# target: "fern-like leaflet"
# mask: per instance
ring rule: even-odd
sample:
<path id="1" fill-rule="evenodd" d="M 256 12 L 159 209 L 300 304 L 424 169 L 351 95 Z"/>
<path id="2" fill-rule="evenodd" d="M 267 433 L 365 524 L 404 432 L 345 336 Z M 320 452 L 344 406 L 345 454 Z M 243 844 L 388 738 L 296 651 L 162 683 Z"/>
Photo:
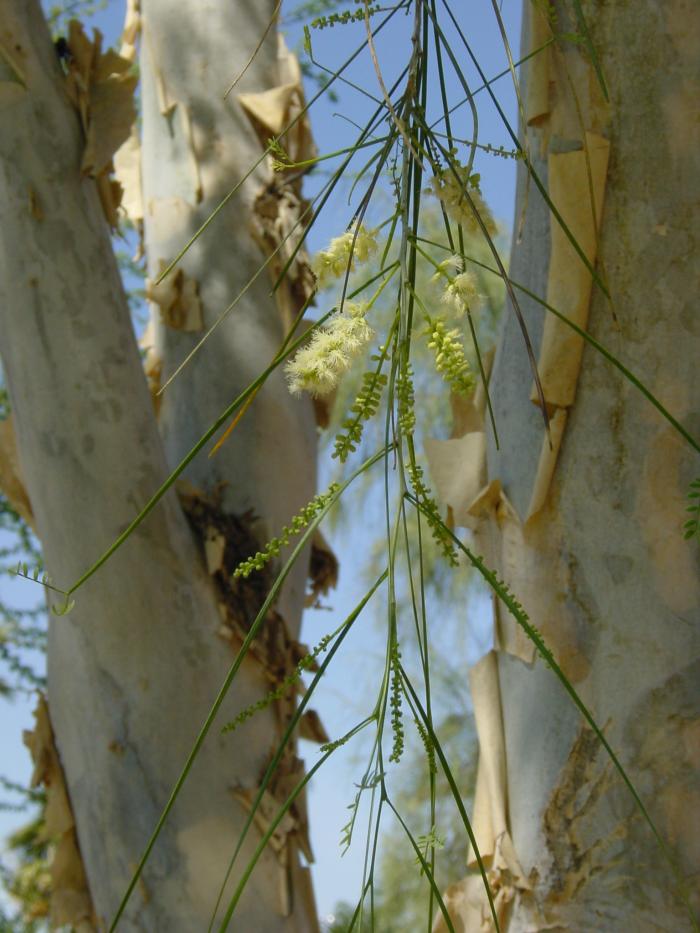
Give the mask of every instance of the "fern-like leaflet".
<path id="1" fill-rule="evenodd" d="M 284 678 L 277 688 L 269 692 L 258 701 L 245 708 L 231 721 L 224 725 L 221 729 L 222 733 L 232 732 L 257 712 L 268 707 L 274 702 L 282 699 L 294 686 L 300 682 L 303 673 L 312 669 L 318 655 L 325 651 L 332 639 L 333 635 L 325 635 L 312 650 L 301 658 L 293 671 Z"/>
<path id="2" fill-rule="evenodd" d="M 395 763 L 399 762 L 403 752 L 405 742 L 401 703 L 401 680 L 400 653 L 398 645 L 395 641 L 391 651 L 391 686 L 390 693 L 391 721 L 393 737 L 393 743 L 389 761 Z"/>
<path id="3" fill-rule="evenodd" d="M 419 464 L 408 465 L 407 469 L 410 481 L 414 491 L 417 502 L 427 521 L 434 539 L 442 551 L 445 558 L 451 566 L 457 566 L 459 562 L 455 547 L 441 519 L 438 506 L 423 479 L 423 469 Z"/>
<path id="4" fill-rule="evenodd" d="M 700 538 L 700 477 L 690 483 L 689 491 L 687 497 L 689 504 L 687 512 L 691 513 L 691 517 L 684 523 L 684 538 L 688 540 L 694 537 Z"/>
<path id="5" fill-rule="evenodd" d="M 361 388 L 350 410 L 355 416 L 345 420 L 342 424 L 340 433 L 336 436 L 334 450 L 332 456 L 344 463 L 350 454 L 356 450 L 361 440 L 365 423 L 371 419 L 377 412 L 383 390 L 387 383 L 387 376 L 380 370 L 387 355 L 383 354 L 372 356 L 379 364 L 376 371 L 363 373 Z"/>
<path id="6" fill-rule="evenodd" d="M 67 615 L 74 607 L 76 601 L 70 598 L 69 593 L 53 585 L 51 579 L 47 573 L 42 571 L 41 565 L 36 567 L 30 575 L 28 564 L 19 561 L 16 571 L 16 575 L 37 584 L 43 586 L 46 590 L 50 590 L 64 597 L 64 601 L 62 605 L 50 604 L 50 609 L 53 615 L 62 616 Z"/>

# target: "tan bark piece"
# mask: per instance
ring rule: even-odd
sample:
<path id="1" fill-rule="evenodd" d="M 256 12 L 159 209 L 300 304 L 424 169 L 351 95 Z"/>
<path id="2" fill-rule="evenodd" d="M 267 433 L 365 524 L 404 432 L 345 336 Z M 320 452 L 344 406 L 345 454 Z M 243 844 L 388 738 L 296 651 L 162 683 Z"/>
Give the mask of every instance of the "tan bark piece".
<path id="1" fill-rule="evenodd" d="M 265 790 L 254 816 L 254 823 L 263 834 L 267 832 L 276 817 L 280 807 L 280 803 L 269 791 Z M 279 859 L 286 847 L 287 836 L 296 829 L 296 821 L 289 810 L 282 819 L 270 837 L 269 844 Z M 249 812 L 251 811 L 258 792 L 247 788 L 237 787 L 232 790 L 233 797 Z"/>
<path id="2" fill-rule="evenodd" d="M 591 265 L 596 261 L 598 233 L 602 215 L 610 146 L 608 140 L 596 134 L 586 132 L 586 143 L 583 149 L 564 153 L 550 153 L 548 164 L 549 192 L 551 198 Z M 557 221 L 551 220 L 551 248 L 546 301 L 583 329 L 587 325 L 593 278 Z M 545 399 L 551 405 L 566 407 L 573 404 L 583 349 L 583 339 L 564 323 L 552 315 L 547 315 L 537 364 Z M 532 402 L 538 402 L 537 388 L 533 385 L 531 392 Z"/>
<path id="3" fill-rule="evenodd" d="M 477 495 L 467 508 L 467 515 L 474 520 L 478 520 L 489 512 L 493 511 L 497 508 L 501 498 L 502 488 L 500 479 L 494 479 L 485 486 Z M 467 523 L 467 527 L 472 527 L 474 521 Z"/>
<path id="4" fill-rule="evenodd" d="M 532 664 L 535 658 L 536 650 L 531 640 L 527 638 L 521 627 L 516 624 L 498 598 L 494 595 L 493 603 L 494 623 L 494 645 L 496 650 L 506 653 L 518 658 L 527 664 Z"/>
<path id="5" fill-rule="evenodd" d="M 114 50 L 110 48 L 96 58 L 92 78 L 93 83 L 97 85 L 108 81 L 114 77 L 127 73 L 130 69 L 130 62 L 122 57 Z"/>
<path id="6" fill-rule="evenodd" d="M 299 734 L 301 738 L 320 744 L 325 744 L 329 742 L 330 738 L 327 733 L 318 713 L 314 710 L 309 709 L 302 715 L 299 726 Z"/>
<path id="7" fill-rule="evenodd" d="M 102 208 L 106 219 L 111 229 L 114 230 L 118 229 L 119 218 L 118 212 L 121 202 L 123 191 L 121 184 L 116 180 L 110 177 L 112 163 L 111 162 L 108 171 L 98 176 L 95 180 Z"/>
<path id="8" fill-rule="evenodd" d="M 204 540 L 204 545 L 205 559 L 208 572 L 213 575 L 219 571 L 224 565 L 224 555 L 226 547 L 226 541 L 225 536 L 217 532 L 216 529 L 210 529 Z"/>
<path id="9" fill-rule="evenodd" d="M 195 332 L 203 329 L 203 313 L 199 295 L 199 289 L 196 280 L 187 276 L 181 266 L 159 283 L 149 279 L 146 283 L 146 297 L 159 307 L 163 322 L 174 329 L 189 332 Z M 163 260 L 159 260 L 158 274 L 162 273 L 169 265 Z"/>
<path id="10" fill-rule="evenodd" d="M 156 346 L 155 325 L 152 315 L 139 341 L 139 347 L 143 354 L 143 367 L 156 416 L 158 415 L 162 400 L 159 394 L 162 374 L 162 359 Z"/>
<path id="11" fill-rule="evenodd" d="M 268 844 L 278 859 L 278 891 L 279 911 L 282 916 L 290 916 L 293 902 L 290 872 L 298 865 L 297 849 L 301 850 L 308 862 L 314 861 L 308 837 L 308 827 L 305 798 L 303 791 L 282 818 L 268 840 Z M 281 762 L 273 779 L 274 793 L 266 789 L 263 793 L 253 819 L 261 833 L 266 833 L 275 819 L 280 809 L 280 800 L 286 800 L 293 788 L 302 776 L 304 770 L 302 761 L 292 754 Z M 251 811 L 257 795 L 256 790 L 239 786 L 232 789 L 233 796 L 247 811 Z"/>
<path id="12" fill-rule="evenodd" d="M 536 515 L 544 506 L 554 472 L 567 421 L 567 409 L 556 409 L 550 420 L 550 436 L 543 437 L 539 461 L 530 501 L 525 518 L 525 523 Z"/>
<path id="13" fill-rule="evenodd" d="M 310 591 L 307 596 L 305 605 L 309 606 L 317 604 L 321 596 L 326 595 L 337 586 L 339 571 L 339 564 L 335 554 L 320 530 L 316 530 L 312 539 L 309 569 Z"/>
<path id="14" fill-rule="evenodd" d="M 482 879 L 480 875 L 472 874 L 449 886 L 442 896 L 454 928 L 462 933 L 490 933 L 495 929 L 491 917 L 489 906 Z M 448 927 L 441 912 L 436 917 L 431 933 L 447 933 Z"/>
<path id="15" fill-rule="evenodd" d="M 505 753 L 502 729 L 500 695 L 496 656 L 494 651 L 490 651 L 468 672 L 479 744 L 479 753 L 472 825 L 478 848 L 482 859 L 495 853 L 497 838 L 506 831 L 505 766 Z M 467 865 L 476 865 L 476 855 L 472 845 L 467 858 Z"/>
<path id="16" fill-rule="evenodd" d="M 123 193 L 122 184 L 109 177 L 114 170 L 113 156 L 128 138 L 136 121 L 136 111 L 133 98 L 138 79 L 136 75 L 130 74 L 131 62 L 113 50 L 102 53 L 102 34 L 95 29 L 93 41 L 89 39 L 79 23 L 74 20 L 69 23 L 68 43 L 71 50 L 65 86 L 69 96 L 79 113 L 85 138 L 81 169 L 84 174 L 96 179 L 100 200 L 110 227 L 115 230 L 118 225 L 118 211 Z"/>
<path id="17" fill-rule="evenodd" d="M 83 173 L 94 177 L 109 171 L 113 155 L 128 137 L 136 118 L 133 96 L 138 78 L 128 73 L 132 63 L 112 50 L 102 53 L 102 36 L 98 29 L 94 31 L 94 40 L 90 40 L 79 23 L 73 19 L 69 25 L 68 43 L 71 50 L 71 55 L 66 83 L 68 91 L 79 111 L 86 138 L 81 167 Z"/>
<path id="18" fill-rule="evenodd" d="M 432 481 L 441 501 L 452 509 L 456 525 L 468 525 L 468 511 L 470 506 L 486 485 L 486 440 L 484 431 L 475 431 L 456 438 L 445 440 L 425 439 L 425 451 Z"/>
<path id="19" fill-rule="evenodd" d="M 95 930 L 93 910 L 84 868 L 78 845 L 73 814 L 66 787 L 62 768 L 55 744 L 47 703 L 44 696 L 40 695 L 35 713 L 35 730 L 23 732 L 23 741 L 30 751 L 34 767 L 31 782 L 32 788 L 42 784 L 46 787 L 47 797 L 44 834 L 46 839 L 56 843 L 50 868 L 51 880 L 50 910 L 52 927 L 68 925 L 85 933 L 91 933 Z"/>
<path id="20" fill-rule="evenodd" d="M 141 148 L 138 130 L 134 124 L 127 139 L 116 152 L 114 156 L 114 167 L 115 175 L 123 190 L 121 206 L 128 219 L 136 225 L 143 222 L 144 210 L 142 192 L 141 167 Z"/>
<path id="21" fill-rule="evenodd" d="M 87 133 L 88 125 L 88 96 L 94 62 L 101 52 L 102 35 L 99 30 L 94 30 L 92 42 L 87 36 L 81 24 L 76 20 L 71 20 L 68 25 L 68 44 L 71 51 L 70 70 L 66 80 L 66 89 L 80 115 L 84 132 Z"/>
<path id="22" fill-rule="evenodd" d="M 280 83 L 284 84 L 289 83 L 293 83 L 303 87 L 303 78 L 301 69 L 297 55 L 287 46 L 286 41 L 283 34 L 278 32 L 277 37 L 277 55 Z"/>
<path id="23" fill-rule="evenodd" d="M 529 888 L 518 861 L 509 833 L 507 812 L 506 763 L 497 658 L 496 652 L 492 650 L 470 669 L 469 678 L 479 744 L 479 759 L 472 825 L 482 859 L 491 857 L 490 867 L 503 871 L 508 871 L 519 887 Z M 472 867 L 476 864 L 476 855 L 470 847 L 467 864 Z"/>
<path id="24" fill-rule="evenodd" d="M 267 268 L 271 282 L 277 285 L 275 297 L 283 323 L 285 334 L 289 332 L 301 309 L 308 301 L 314 291 L 315 283 L 305 248 L 299 249 L 309 218 L 308 205 L 292 185 L 285 183 L 282 178 L 279 183 L 264 185 L 256 196 L 251 214 L 251 234 L 269 260 Z M 285 279 L 278 284 L 278 280 L 286 267 Z"/>
<path id="25" fill-rule="evenodd" d="M 527 64 L 526 95 L 524 105 L 526 122 L 530 126 L 538 126 L 549 116 L 550 109 L 551 53 L 550 48 L 546 48 L 529 60 Z M 527 3 L 529 19 L 530 53 L 540 48 L 551 38 L 552 32 L 544 11 L 533 2 Z"/>
<path id="26" fill-rule="evenodd" d="M 450 438 L 446 440 L 428 439 L 425 444 L 425 450 L 431 474 L 431 478 L 439 497 L 447 506 L 448 527 L 453 528 L 459 526 L 475 528 L 481 515 L 497 504 L 501 487 L 499 479 L 488 482 L 486 464 L 486 438 L 484 430 L 484 415 L 486 404 L 485 386 L 481 383 L 467 398 L 453 392 L 450 397 L 453 424 Z M 487 379 L 493 360 L 493 352 L 488 352 L 483 361 Z"/>
<path id="27" fill-rule="evenodd" d="M 22 479 L 19 462 L 16 437 L 12 415 L 0 422 L 0 488 L 6 496 L 10 505 L 25 522 L 36 532 L 35 522 L 29 497 Z"/>
<path id="28" fill-rule="evenodd" d="M 578 684 L 589 672 L 589 646 L 590 632 L 589 619 L 577 610 L 576 579 L 557 525 L 535 520 L 524 524 L 503 492 L 496 510 L 496 521 L 499 529 L 498 542 L 490 558 L 495 569 L 530 616 L 533 625 L 539 629 L 545 643 L 568 678 Z M 527 664 L 533 664 L 537 653 L 534 644 L 501 601 L 494 597 L 494 637 L 496 649 L 517 657 Z M 547 561 L 541 558 L 543 540 L 551 548 Z"/>
<path id="29" fill-rule="evenodd" d="M 269 139 L 274 136 L 278 138 L 291 163 L 303 161 L 313 157 L 315 151 L 305 117 L 300 119 L 287 132 L 283 132 L 300 113 L 304 105 L 302 92 L 298 84 L 287 84 L 257 93 L 239 94 L 238 99 L 262 146 L 267 147 Z"/>
<path id="30" fill-rule="evenodd" d="M 245 93 L 237 95 L 238 100 L 255 131 L 262 146 L 266 147 L 271 136 L 277 137 L 292 162 L 305 161 L 314 157 L 317 151 L 314 144 L 309 121 L 306 114 L 300 117 L 305 101 L 298 62 L 295 55 L 288 50 L 282 36 L 279 36 L 278 59 L 282 81 L 279 86 L 255 93 Z M 294 126 L 285 133 L 285 128 L 296 119 Z"/>
<path id="31" fill-rule="evenodd" d="M 451 438 L 461 437 L 465 434 L 483 430 L 486 405 L 486 393 L 483 381 L 479 381 L 473 392 L 466 397 L 460 393 L 450 392 L 450 404 L 452 416 L 452 425 Z M 483 354 L 482 363 L 488 381 L 495 356 L 495 347 Z"/>
<path id="32" fill-rule="evenodd" d="M 273 793 L 276 799 L 285 800 L 289 797 L 304 775 L 304 762 L 291 750 L 278 766 L 274 781 Z M 291 810 L 295 821 L 294 843 L 304 855 L 308 863 L 312 863 L 314 859 L 309 837 L 308 820 L 308 809 L 305 789 L 297 795 Z"/>
<path id="33" fill-rule="evenodd" d="M 292 71 L 287 70 L 285 77 L 291 78 L 277 87 L 255 93 L 238 94 L 238 101 L 256 133 L 261 145 L 266 148 L 270 137 L 276 137 L 292 162 L 303 162 L 314 157 L 316 153 L 308 117 L 300 115 L 306 104 L 300 77 Z M 286 128 L 296 120 L 295 124 L 285 132 Z M 287 52 L 288 58 L 293 53 Z"/>
<path id="34" fill-rule="evenodd" d="M 136 59 L 137 48 L 136 47 L 137 41 L 141 28 L 141 21 L 140 0 L 127 0 L 126 6 L 125 19 L 121 39 L 120 56 L 130 62 L 134 62 Z"/>
<path id="35" fill-rule="evenodd" d="M 452 438 L 462 437 L 466 434 L 483 430 L 483 416 L 482 395 L 480 391 L 481 385 L 467 397 L 453 391 L 450 395 L 450 404 L 452 416 L 452 429 L 451 434 Z"/>
<path id="36" fill-rule="evenodd" d="M 529 885 L 522 871 L 509 834 L 507 812 L 506 763 L 497 657 L 493 649 L 469 670 L 469 678 L 479 743 L 479 757 L 472 827 L 493 896 L 499 924 L 503 924 L 509 904 L 518 890 L 529 890 Z M 472 873 L 446 890 L 444 900 L 452 921 L 465 933 L 495 930 L 481 873 Z M 443 917 L 439 914 L 433 927 L 433 933 L 446 933 L 447 927 Z M 471 846 L 468 857 L 468 867 L 473 870 L 478 864 Z"/>
<path id="37" fill-rule="evenodd" d="M 262 146 L 266 146 L 270 135 L 278 136 L 284 129 L 288 122 L 286 116 L 292 104 L 293 99 L 298 96 L 298 88 L 295 83 L 281 85 L 261 92 L 238 94 L 238 99 L 244 111 L 255 128 Z"/>
<path id="38" fill-rule="evenodd" d="M 525 583 L 521 565 L 521 556 L 524 551 L 522 526 L 519 516 L 505 494 L 502 492 L 496 511 L 497 522 L 501 532 L 500 545 L 500 573 L 513 592 L 517 593 L 518 599 L 528 604 L 529 589 L 525 593 L 520 585 Z M 505 652 L 519 658 L 527 664 L 533 664 L 535 657 L 535 647 L 494 593 L 494 640 L 496 650 Z"/>
<path id="39" fill-rule="evenodd" d="M 53 927 L 68 925 L 91 931 L 95 929 L 91 921 L 92 909 L 82 860 L 78 848 L 75 832 L 72 827 L 60 840 L 56 846 L 51 865 L 52 888 L 51 899 L 51 919 Z"/>

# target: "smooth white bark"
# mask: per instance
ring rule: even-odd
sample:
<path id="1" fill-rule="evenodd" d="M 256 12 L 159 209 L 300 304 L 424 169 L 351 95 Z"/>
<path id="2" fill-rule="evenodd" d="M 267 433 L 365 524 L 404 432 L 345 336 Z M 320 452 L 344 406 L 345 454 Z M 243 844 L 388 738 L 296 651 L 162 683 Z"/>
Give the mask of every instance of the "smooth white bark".
<path id="1" fill-rule="evenodd" d="M 93 182 L 80 177 L 81 129 L 62 87 L 63 78 L 37 2 L 1 2 L 0 19 L 27 86 L 4 109 L 0 148 L 0 338 L 4 369 L 15 413 L 21 460 L 50 574 L 59 585 L 71 584 L 122 530 L 167 475 L 167 466 L 143 375 L 119 275 Z M 51 619 L 49 638 L 49 706 L 77 824 L 78 836 L 98 919 L 110 920 L 233 656 L 217 634 L 220 623 L 216 595 L 175 497 L 169 495 L 112 560 L 76 594 L 76 607 L 68 617 Z M 263 713 L 233 738 L 220 736 L 215 726 L 151 858 L 125 918 L 124 930 L 204 930 L 241 822 L 241 811 L 229 792 L 236 783 L 251 784 L 264 765 L 275 723 L 272 713 Z M 278 915 L 279 868 L 273 853 L 266 852 L 245 896 L 236 928 L 260 931 L 313 929 L 313 921 L 300 905 L 288 919 Z M 223 722 L 269 687 L 256 665 L 246 664 L 219 721 Z M 211 410 L 206 407 L 188 425 L 190 434 L 167 444 L 174 457 L 198 435 Z M 229 245 L 231 265 L 248 248 L 246 231 L 233 229 Z M 249 471 L 252 457 L 240 450 L 239 459 Z"/>
<path id="2" fill-rule="evenodd" d="M 143 125 L 143 182 L 146 251 L 150 278 L 155 279 L 162 263 L 169 263 L 230 191 L 259 159 L 263 152 L 237 99 L 237 94 L 265 91 L 283 83 L 277 61 L 277 34 L 274 28 L 232 93 L 224 100 L 224 93 L 258 44 L 276 7 L 272 0 L 246 5 L 196 1 L 179 3 L 176 17 L 168 0 L 147 0 L 142 5 L 141 77 Z M 256 276 L 265 257 L 249 235 L 252 201 L 263 185 L 273 180 L 265 162 L 232 198 L 177 266 L 197 283 L 203 311 L 203 329 L 190 334 L 163 324 L 157 309 L 153 310 L 156 347 L 163 363 L 163 381 L 169 376 L 254 277 L 255 281 L 201 350 L 164 393 L 159 419 L 169 463 L 175 465 L 228 403 L 266 367 L 281 345 L 283 330 L 267 270 Z M 274 373 L 230 438 L 213 459 L 199 458 L 185 474 L 197 486 L 209 489 L 225 482 L 223 508 L 239 516 L 251 510 L 258 516 L 261 545 L 313 496 L 315 488 L 315 427 L 311 403 L 291 398 L 280 369 Z M 297 632 L 308 568 L 302 560 L 289 582 L 279 608 L 292 632 Z M 164 98 L 173 109 L 163 114 Z"/>
<path id="3" fill-rule="evenodd" d="M 696 910 L 700 859 L 691 813 L 699 811 L 696 735 L 700 718 L 699 572 L 697 542 L 682 541 L 686 489 L 698 471 L 697 455 L 608 362 L 587 346 L 547 505 L 526 527 L 511 564 L 529 567 L 527 611 L 547 638 L 623 762 L 686 879 Z M 698 237 L 698 133 L 689 94 L 699 86 L 698 10 L 682 3 L 583 4 L 610 90 L 611 153 L 597 267 L 606 275 L 617 319 L 603 293 L 593 290 L 589 330 L 626 363 L 696 437 L 700 431 L 699 330 L 694 305 L 699 268 L 693 246 Z M 517 891 L 507 927 L 511 931 L 550 929 L 623 931 L 691 929 L 664 858 L 611 764 L 548 669 L 501 652 L 499 666 L 508 769 L 507 788 L 511 836 L 532 892 Z M 491 382 L 503 450 L 489 449 L 489 477 L 498 476 L 520 517 L 525 517 L 543 437 L 541 414 L 530 401 L 532 377 L 516 322 L 507 316 Z M 509 274 L 541 296 L 547 292 L 550 225 L 549 212 L 531 183 L 523 238 L 514 248 Z M 597 120 L 595 77 L 587 66 L 588 82 L 576 82 L 586 122 Z M 537 353 L 545 312 L 522 294 L 521 302 Z M 532 143 L 536 170 L 546 179 L 547 165 L 536 132 Z M 567 135 L 548 138 L 549 148 L 565 151 Z M 526 181 L 521 169 L 517 203 L 522 206 Z M 580 73 L 571 47 L 567 54 L 576 81 Z M 567 29 L 566 11 L 557 3 L 561 29 Z"/>

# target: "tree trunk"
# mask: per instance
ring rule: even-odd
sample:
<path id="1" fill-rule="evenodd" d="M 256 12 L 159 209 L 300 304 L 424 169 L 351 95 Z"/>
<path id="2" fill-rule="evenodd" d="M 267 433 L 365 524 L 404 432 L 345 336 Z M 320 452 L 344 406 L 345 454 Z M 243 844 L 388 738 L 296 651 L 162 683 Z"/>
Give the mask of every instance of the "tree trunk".
<path id="1" fill-rule="evenodd" d="M 4 368 L 15 416 L 21 462 L 49 572 L 58 586 L 73 583 L 126 526 L 204 429 L 270 356 L 282 332 L 271 300 L 262 284 L 238 313 L 244 321 L 223 327 L 165 398 L 161 416 L 166 446 L 163 450 L 95 182 L 80 172 L 86 143 L 37 2 L 2 1 L 3 44 L 2 223 L 0 330 Z M 109 562 L 78 591 L 74 611 L 50 621 L 48 671 L 50 712 L 97 924 L 110 921 L 231 661 L 259 594 L 233 591 L 226 581 L 234 549 L 255 546 L 311 496 L 314 480 L 314 448 L 310 409 L 288 402 L 278 379 L 216 459 L 193 466 L 183 496 L 189 524 L 175 496 L 169 494 Z M 294 654 L 306 573 L 300 571 L 275 612 L 266 648 L 244 665 L 153 852 L 124 919 L 125 930 L 205 930 L 246 811 L 239 802 L 255 790 L 288 708 L 264 710 L 233 736 L 220 736 L 218 726 L 266 693 Z M 251 152 L 240 117 L 223 126 L 222 93 L 231 74 L 253 49 L 271 12 L 271 2 L 243 15 L 173 10 L 153 1 L 145 11 L 155 22 L 162 83 L 188 108 L 194 149 L 185 155 L 202 159 L 200 203 L 173 181 L 183 163 L 165 166 L 167 119 L 148 109 L 149 82 L 144 87 L 144 132 L 146 136 L 145 177 L 147 198 L 181 198 L 187 218 L 167 242 L 146 223 L 147 243 L 158 251 L 149 266 L 168 258 L 233 183 Z M 237 915 L 240 929 L 267 931 L 316 929 L 307 868 L 301 868 L 297 850 L 306 848 L 304 814 L 300 813 L 279 853 L 267 849 L 249 884 Z M 197 278 L 205 326 L 210 325 L 258 260 L 240 203 L 188 257 L 185 275 Z M 192 336 L 167 332 L 162 360 L 168 370 Z M 265 87 L 275 83 L 274 45 L 248 80 Z M 242 854 L 243 865 L 257 840 L 251 837 Z M 272 466 L 290 465 L 273 483 Z M 287 776 L 298 775 L 298 762 L 291 756 Z M 251 528 L 247 510 L 254 511 L 260 525 Z M 269 670 L 273 646 L 278 668 Z M 228 151 L 231 136 L 240 148 Z"/>
<path id="2" fill-rule="evenodd" d="M 488 476 L 504 487 L 499 503 L 476 529 L 481 548 L 523 605 L 619 756 L 677 864 L 697 911 L 700 863 L 697 832 L 689 815 L 700 808 L 697 741 L 700 706 L 698 541 L 684 541 L 685 495 L 698 470 L 697 454 L 619 371 L 522 292 L 517 292 L 536 352 L 549 411 L 554 453 L 550 452 L 521 335 L 512 312 L 506 316 L 490 385 L 502 449 L 489 439 Z M 698 8 L 680 1 L 666 4 L 583 3 L 610 97 L 606 106 L 591 59 L 580 44 L 560 43 L 535 58 L 524 74 L 527 135 L 532 161 L 560 212 L 609 289 L 611 300 L 596 286 L 521 164 L 510 276 L 574 320 L 623 361 L 696 438 L 700 432 L 697 314 L 692 306 L 699 282 L 693 244 L 698 238 L 699 147 L 697 111 L 700 53 Z M 496 652 L 475 669 L 472 682 L 481 743 L 481 798 L 477 789 L 475 827 L 490 874 L 503 930 L 681 931 L 692 927 L 671 870 L 609 758 L 556 679 L 501 605 L 495 619 Z M 472 878 L 448 893 L 465 930 L 492 927 L 480 880 Z M 535 3 L 526 10 L 523 55 L 552 35 Z M 556 3 L 557 33 L 580 30 L 568 4 Z M 480 709 L 487 696 L 494 700 L 491 718 Z"/>

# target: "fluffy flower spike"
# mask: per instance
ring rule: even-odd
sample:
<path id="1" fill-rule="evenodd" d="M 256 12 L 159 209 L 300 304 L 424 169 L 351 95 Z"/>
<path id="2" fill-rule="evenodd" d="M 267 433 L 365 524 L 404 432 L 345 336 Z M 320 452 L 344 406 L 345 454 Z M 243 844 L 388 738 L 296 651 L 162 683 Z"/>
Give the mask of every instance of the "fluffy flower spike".
<path id="1" fill-rule="evenodd" d="M 463 271 L 453 276 L 450 272 L 454 269 L 458 269 L 461 264 L 459 257 L 453 256 L 438 265 L 436 274 L 432 277 L 434 281 L 446 280 L 445 290 L 441 299 L 458 317 L 470 310 L 474 310 L 482 303 L 482 296 L 477 293 L 477 282 L 474 276 L 468 271 Z"/>
<path id="2" fill-rule="evenodd" d="M 364 262 L 377 250 L 376 231 L 368 231 L 361 223 L 357 228 L 353 227 L 340 236 L 332 239 L 327 249 L 319 252 L 312 260 L 312 268 L 317 280 L 319 289 L 325 287 L 329 280 L 343 276 L 349 267 L 353 270 L 356 262 Z"/>
<path id="3" fill-rule="evenodd" d="M 299 395 L 305 390 L 315 397 L 329 395 L 336 387 L 341 377 L 350 367 L 353 361 L 371 340 L 374 333 L 364 318 L 369 307 L 364 303 L 346 302 L 342 312 L 337 312 L 323 325 L 313 332 L 309 344 L 299 349 L 293 359 L 288 362 L 285 367 L 290 391 L 295 395 Z"/>
<path id="4" fill-rule="evenodd" d="M 442 202 L 449 217 L 470 232 L 476 233 L 481 229 L 474 210 L 477 212 L 489 235 L 495 236 L 497 229 L 492 213 L 482 197 L 478 184 L 478 176 L 469 176 L 465 167 L 455 159 L 452 164 L 439 171 L 431 180 L 432 193 Z M 469 199 L 475 205 L 473 210 Z"/>

